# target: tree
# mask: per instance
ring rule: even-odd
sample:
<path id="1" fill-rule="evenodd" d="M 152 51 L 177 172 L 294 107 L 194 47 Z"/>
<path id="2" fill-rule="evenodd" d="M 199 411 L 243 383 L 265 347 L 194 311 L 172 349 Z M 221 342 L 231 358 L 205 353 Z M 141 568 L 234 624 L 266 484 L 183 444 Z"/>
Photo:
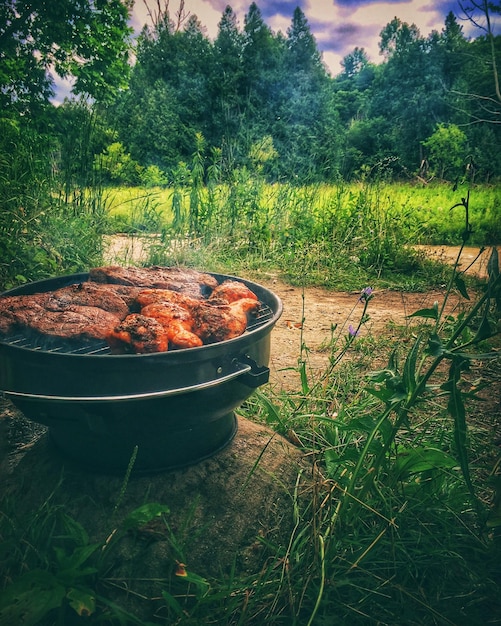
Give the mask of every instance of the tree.
<path id="1" fill-rule="evenodd" d="M 280 42 L 274 38 L 271 29 L 265 24 L 260 9 L 253 1 L 244 19 L 243 42 L 243 95 L 247 98 L 250 105 L 255 106 L 267 102 L 272 84 L 274 84 L 277 77 L 277 71 L 280 67 Z"/>
<path id="2" fill-rule="evenodd" d="M 243 37 L 238 28 L 236 15 L 230 6 L 226 6 L 218 26 L 218 33 L 214 42 L 212 74 L 210 80 L 210 92 L 212 100 L 212 127 L 211 132 L 207 132 L 207 138 L 212 144 L 223 148 L 223 160 L 234 163 L 234 159 L 231 155 L 235 149 L 241 121 L 242 112 L 245 106 L 242 95 L 242 87 L 244 79 L 243 58 Z"/>
<path id="3" fill-rule="evenodd" d="M 448 125 L 439 123 L 435 131 L 423 144 L 429 152 L 429 160 L 432 171 L 442 179 L 448 178 L 452 180 L 464 172 L 467 158 L 467 138 L 465 133 L 457 126 L 453 124 Z"/>
<path id="4" fill-rule="evenodd" d="M 294 73 L 302 72 L 312 78 L 324 78 L 326 73 L 322 61 L 321 54 L 318 49 L 315 39 L 311 32 L 307 19 L 301 9 L 298 6 L 294 11 L 291 25 L 287 31 L 287 56 L 286 56 L 289 72 Z"/>
<path id="5" fill-rule="evenodd" d="M 144 166 L 155 165 L 163 169 L 174 168 L 180 160 L 187 160 L 194 151 L 196 132 L 205 133 L 211 124 L 211 104 L 209 84 L 213 54 L 210 43 L 203 31 L 203 27 L 196 16 L 192 15 L 183 20 L 183 25 L 180 31 L 170 19 L 168 13 L 164 11 L 159 16 L 159 21 L 150 28 L 144 28 L 139 38 L 137 49 L 137 61 L 132 71 L 129 90 L 121 95 L 113 112 L 113 118 L 119 129 L 121 140 L 134 159 Z"/>
<path id="6" fill-rule="evenodd" d="M 496 45 L 492 21 L 492 15 L 501 14 L 501 2 L 497 2 L 490 0 L 469 0 L 467 5 L 460 1 L 459 5 L 467 19 L 484 33 L 489 46 L 490 62 L 490 66 L 494 90 L 494 95 L 492 99 L 492 103 L 496 108 L 498 115 L 501 108 L 501 87 L 500 70 L 497 59 L 499 55 L 499 49 Z"/>
<path id="7" fill-rule="evenodd" d="M 447 113 L 443 85 L 433 52 L 435 37 L 434 33 L 427 39 L 421 37 L 419 30 L 414 24 L 410 25 L 395 17 L 381 32 L 380 50 L 387 61 L 380 67 L 373 84 L 373 91 L 367 114 L 370 118 L 387 118 L 389 135 L 383 143 L 391 143 L 393 156 L 398 157 L 402 168 L 411 173 L 417 170 L 423 158 L 423 150 L 422 141 L 431 135 L 437 123 L 445 121 Z"/>
<path id="8" fill-rule="evenodd" d="M 75 80 L 73 91 L 78 94 L 85 94 L 99 101 L 106 101 L 117 88 L 124 86 L 127 80 L 131 29 L 126 25 L 133 0 L 10 0 L 3 3 L 0 12 L 0 103 L 3 108 L 14 107 L 18 110 L 26 110 L 37 104 L 46 103 L 52 94 L 52 79 L 49 73 L 54 72 L 63 77 L 73 76 Z"/>
<path id="9" fill-rule="evenodd" d="M 364 48 L 355 47 L 352 53 L 348 54 L 342 59 L 341 64 L 343 71 L 341 74 L 341 78 L 348 79 L 352 79 L 358 75 L 368 66 L 369 62 L 367 55 Z"/>

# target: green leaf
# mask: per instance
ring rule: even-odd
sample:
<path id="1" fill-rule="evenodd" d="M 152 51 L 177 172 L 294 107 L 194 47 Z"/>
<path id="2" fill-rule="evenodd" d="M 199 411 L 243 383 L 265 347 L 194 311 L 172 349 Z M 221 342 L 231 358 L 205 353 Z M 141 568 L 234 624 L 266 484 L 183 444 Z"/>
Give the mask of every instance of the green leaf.
<path id="1" fill-rule="evenodd" d="M 93 592 L 89 590 L 81 590 L 73 588 L 68 591 L 67 595 L 70 605 L 75 611 L 80 616 L 88 617 L 95 612 L 96 602 Z"/>
<path id="2" fill-rule="evenodd" d="M 281 420 L 279 407 L 272 402 L 266 395 L 262 393 L 258 390 L 256 390 L 255 395 L 259 402 L 259 403 L 266 412 L 266 418 L 267 423 L 277 423 L 281 425 L 283 424 L 282 420 Z"/>
<path id="3" fill-rule="evenodd" d="M 487 339 L 493 336 L 495 333 L 492 328 L 486 315 L 484 315 L 475 336 L 474 341 L 477 342 Z"/>
<path id="4" fill-rule="evenodd" d="M 445 351 L 442 341 L 438 334 L 432 333 L 428 339 L 428 343 L 426 351 L 430 356 L 437 357 L 444 355 Z"/>
<path id="5" fill-rule="evenodd" d="M 398 456 L 395 467 L 397 473 L 398 479 L 402 480 L 412 474 L 424 472 L 433 469 L 451 469 L 458 466 L 457 460 L 442 450 L 434 448 L 418 447 L 419 448 L 407 449 L 403 448 L 398 451 Z"/>
<path id="6" fill-rule="evenodd" d="M 416 364 L 422 339 L 422 336 L 418 336 L 407 356 L 404 366 L 403 373 L 403 383 L 408 395 L 412 394 L 416 387 Z"/>
<path id="7" fill-rule="evenodd" d="M 465 408 L 460 391 L 455 383 L 460 378 L 460 373 L 463 363 L 462 361 L 458 363 L 453 361 L 450 368 L 449 375 L 449 381 L 450 385 L 449 392 L 448 410 L 454 421 L 454 440 L 459 462 L 463 476 L 473 498 L 474 496 L 474 490 L 470 475 L 467 444 L 467 429 Z"/>
<path id="8" fill-rule="evenodd" d="M 68 555 L 60 548 L 56 547 L 54 548 L 60 568 L 62 569 L 75 570 L 88 560 L 88 559 L 97 549 L 101 547 L 101 544 L 97 543 L 75 548 L 72 553 Z"/>
<path id="9" fill-rule="evenodd" d="M 493 282 L 499 275 L 499 257 L 498 253 L 497 248 L 493 247 L 491 251 L 491 254 L 487 265 L 487 269 L 490 282 Z"/>
<path id="10" fill-rule="evenodd" d="M 122 525 L 125 530 L 137 529 L 146 524 L 155 518 L 165 513 L 170 513 L 169 508 L 165 505 L 154 503 L 146 504 L 136 509 L 126 517 Z"/>
<path id="11" fill-rule="evenodd" d="M 456 287 L 463 297 L 467 299 L 468 300 L 470 300 L 469 296 L 467 292 L 465 282 L 461 276 L 457 275 L 455 277 L 455 283 Z"/>
<path id="12" fill-rule="evenodd" d="M 170 608 L 180 618 L 183 614 L 183 608 L 174 596 L 169 593 L 165 591 L 161 592 L 163 598 L 166 603 L 167 607 Z"/>
<path id="13" fill-rule="evenodd" d="M 306 363 L 303 359 L 299 363 L 299 369 L 301 384 L 302 391 L 303 395 L 307 395 L 309 391 L 309 387 L 307 374 L 306 369 Z"/>
<path id="14" fill-rule="evenodd" d="M 416 317 L 420 317 L 432 319 L 437 320 L 439 315 L 438 308 L 438 303 L 437 301 L 433 303 L 433 308 L 424 308 L 414 312 L 408 316 L 409 318 Z"/>
<path id="15" fill-rule="evenodd" d="M 75 541 L 75 543 L 82 546 L 88 544 L 89 540 L 87 533 L 81 524 L 68 515 L 63 513 L 61 518 L 64 527 L 69 537 Z"/>
<path id="16" fill-rule="evenodd" d="M 28 572 L 2 591 L 0 598 L 0 626 L 11 626 L 19 624 L 26 626 L 36 626 L 52 610 L 61 606 L 66 594 L 66 587 L 59 582 L 54 575 L 49 572 L 35 569 Z"/>

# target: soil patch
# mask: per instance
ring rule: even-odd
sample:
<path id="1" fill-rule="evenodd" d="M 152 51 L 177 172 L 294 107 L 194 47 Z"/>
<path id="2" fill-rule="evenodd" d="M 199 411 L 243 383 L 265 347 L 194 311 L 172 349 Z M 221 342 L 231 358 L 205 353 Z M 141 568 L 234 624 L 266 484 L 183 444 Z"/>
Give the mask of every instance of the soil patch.
<path id="1" fill-rule="evenodd" d="M 270 382 L 277 387 L 292 390 L 300 388 L 299 375 L 295 369 L 301 354 L 301 344 L 307 348 L 308 366 L 313 373 L 324 370 L 328 365 L 331 352 L 329 346 L 333 339 L 341 337 L 338 346 L 343 346 L 343 336 L 348 334 L 350 325 L 357 329 L 363 310 L 363 304 L 360 300 L 360 293 L 331 292 L 321 288 L 307 288 L 293 287 L 273 278 L 258 281 L 271 290 L 283 301 L 283 315 L 277 323 L 271 335 L 272 347 L 270 365 Z M 385 335 L 391 337 L 393 326 L 407 326 L 412 323 L 408 316 L 420 309 L 432 307 L 435 302 L 442 303 L 445 291 L 431 291 L 424 293 L 405 293 L 388 290 L 374 291 L 367 312 L 369 318 L 359 331 L 360 336 L 372 335 L 377 336 Z M 462 306 L 460 298 L 456 295 L 451 295 L 446 311 L 452 314 L 457 314 Z"/>

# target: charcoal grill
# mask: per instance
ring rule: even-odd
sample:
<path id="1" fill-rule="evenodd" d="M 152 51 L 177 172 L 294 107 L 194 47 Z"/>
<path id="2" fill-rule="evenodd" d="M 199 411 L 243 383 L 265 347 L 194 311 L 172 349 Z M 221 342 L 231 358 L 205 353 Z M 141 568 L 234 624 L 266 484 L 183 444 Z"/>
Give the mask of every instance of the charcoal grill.
<path id="1" fill-rule="evenodd" d="M 0 389 L 27 418 L 47 426 L 50 440 L 62 454 L 87 468 L 110 473 L 123 473 L 134 456 L 134 472 L 144 473 L 184 467 L 214 455 L 231 441 L 237 429 L 235 410 L 261 385 L 269 379 L 270 334 L 282 311 L 282 304 L 277 296 L 261 285 L 233 276 L 212 274 L 220 282 L 228 279 L 242 281 L 256 294 L 261 303 L 260 310 L 241 336 L 222 342 L 195 348 L 176 350 L 163 353 L 114 355 L 104 343 L 76 343 L 48 341 L 26 334 L 11 335 L 0 340 Z M 12 289 L 2 295 L 30 294 L 50 291 L 89 280 L 89 273 L 80 273 L 29 283 Z"/>

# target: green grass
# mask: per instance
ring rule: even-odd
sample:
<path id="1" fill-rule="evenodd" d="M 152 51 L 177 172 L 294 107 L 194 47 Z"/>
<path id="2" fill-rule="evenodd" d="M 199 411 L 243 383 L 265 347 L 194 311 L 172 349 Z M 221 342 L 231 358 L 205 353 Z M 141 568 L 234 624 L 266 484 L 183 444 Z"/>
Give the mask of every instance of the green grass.
<path id="1" fill-rule="evenodd" d="M 270 236 L 290 230 L 297 231 L 301 225 L 307 232 L 320 230 L 327 235 L 331 228 L 342 226 L 349 235 L 361 220 L 364 226 L 377 227 L 383 215 L 387 214 L 409 242 L 416 243 L 457 245 L 461 239 L 464 218 L 460 211 L 451 209 L 465 193 L 465 187 L 456 189 L 446 184 L 419 186 L 408 184 L 369 184 L 359 183 L 297 187 L 284 184 L 267 185 L 252 179 L 238 180 L 232 185 L 219 185 L 210 191 L 204 187 L 200 192 L 201 202 L 206 212 L 210 208 L 219 218 L 233 215 L 254 220 L 269 217 L 274 223 L 268 225 Z M 136 224 L 139 229 L 173 225 L 173 200 L 176 193 L 181 206 L 180 210 L 186 217 L 190 210 L 191 189 L 157 188 L 153 189 L 118 187 L 107 190 L 109 215 L 119 223 L 134 225 L 139 215 L 146 213 L 153 206 L 159 222 L 151 224 Z M 492 245 L 501 241 L 501 193 L 498 187 L 478 186 L 472 190 L 471 213 L 470 218 L 474 228 L 470 241 L 472 245 Z M 378 234 L 370 227 L 367 234 Z M 369 221 L 363 222 L 369 212 Z M 368 211 L 369 206 L 377 210 Z"/>
<path id="2" fill-rule="evenodd" d="M 461 244 L 464 230 L 464 211 L 456 205 L 467 192 L 466 187 L 455 192 L 446 186 L 420 188 L 407 185 L 359 184 L 327 186 L 294 187 L 290 185 L 269 185 L 257 179 L 236 175 L 233 184 L 204 187 L 148 190 L 136 189 L 108 189 L 110 223 L 109 232 L 160 233 L 159 244 L 152 248 L 150 262 L 160 264 L 184 263 L 231 274 L 258 275 L 263 272 L 280 271 L 287 280 L 296 285 L 318 285 L 341 290 L 358 289 L 360 284 L 371 284 L 380 288 L 396 288 L 413 291 L 439 286 L 446 282 L 447 267 L 429 259 L 412 245 L 436 242 Z M 494 188 L 472 190 L 469 206 L 471 230 L 468 234 L 470 244 L 486 245 L 500 240 L 501 208 Z"/>

